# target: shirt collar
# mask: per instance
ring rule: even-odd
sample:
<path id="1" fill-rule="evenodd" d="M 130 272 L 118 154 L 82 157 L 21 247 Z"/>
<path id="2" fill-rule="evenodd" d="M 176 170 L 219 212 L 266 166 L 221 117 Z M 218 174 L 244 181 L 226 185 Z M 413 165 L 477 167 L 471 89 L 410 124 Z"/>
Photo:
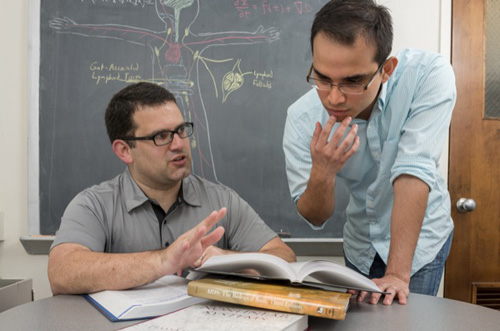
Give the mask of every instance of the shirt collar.
<path id="1" fill-rule="evenodd" d="M 195 185 L 196 183 L 194 182 L 198 179 L 192 174 L 187 177 L 183 179 L 182 189 L 182 193 L 184 201 L 185 202 L 190 205 L 195 206 L 201 206 L 201 205 L 199 197 L 199 185 Z"/>
<path id="2" fill-rule="evenodd" d="M 385 106 L 386 102 L 387 94 L 387 84 L 385 83 L 386 84 L 382 84 L 382 87 L 378 97 L 378 102 L 374 105 L 377 107 L 381 110 L 383 110 Z"/>
<path id="3" fill-rule="evenodd" d="M 372 111 L 368 120 L 368 121 L 361 119 L 357 118 L 357 117 L 353 119 L 351 125 L 355 123 L 359 125 L 363 125 L 370 121 L 374 116 L 382 111 L 386 102 L 387 92 L 387 84 L 382 84 L 382 85 L 376 101 L 373 105 Z"/>
<path id="4" fill-rule="evenodd" d="M 385 103 L 386 103 L 387 91 L 387 84 L 382 84 L 381 88 L 376 101 L 373 106 L 372 111 L 368 120 L 368 121 L 361 120 L 357 119 L 359 121 L 355 121 L 352 123 L 362 124 L 366 124 L 366 123 L 371 121 L 372 119 L 383 111 Z"/>
<path id="5" fill-rule="evenodd" d="M 120 184 L 122 193 L 125 198 L 125 204 L 128 212 L 150 200 L 140 188 L 132 177 L 128 168 L 128 166 L 121 178 Z M 179 197 L 182 201 L 194 206 L 201 206 L 198 189 L 194 182 L 194 175 L 190 175 L 184 179 L 181 188 L 181 192 L 179 192 Z"/>
<path id="6" fill-rule="evenodd" d="M 125 204 L 128 212 L 141 205 L 147 201 L 149 201 L 149 199 L 140 188 L 136 183 L 132 177 L 128 168 L 128 166 L 122 175 L 120 182 L 120 191 L 124 198 Z"/>

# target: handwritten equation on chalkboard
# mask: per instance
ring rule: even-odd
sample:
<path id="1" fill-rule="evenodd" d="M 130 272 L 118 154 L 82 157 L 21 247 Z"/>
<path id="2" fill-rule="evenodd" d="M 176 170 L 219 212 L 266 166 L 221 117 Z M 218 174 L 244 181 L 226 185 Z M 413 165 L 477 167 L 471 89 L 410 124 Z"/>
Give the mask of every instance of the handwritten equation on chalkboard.
<path id="1" fill-rule="evenodd" d="M 311 5 L 306 1 L 295 1 L 291 2 L 277 1 L 269 1 L 265 0 L 252 2 L 248 0 L 235 0 L 234 5 L 237 10 L 239 14 L 239 17 L 248 19 L 257 15 L 287 14 L 294 13 L 301 14 L 299 15 L 310 13 L 313 9 Z"/>

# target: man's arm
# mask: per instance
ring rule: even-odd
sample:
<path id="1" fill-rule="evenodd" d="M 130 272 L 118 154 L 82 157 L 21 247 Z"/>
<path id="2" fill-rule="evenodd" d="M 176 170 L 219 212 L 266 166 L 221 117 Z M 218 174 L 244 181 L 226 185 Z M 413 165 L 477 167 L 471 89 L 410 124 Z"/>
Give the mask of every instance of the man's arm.
<path id="1" fill-rule="evenodd" d="M 72 294 L 89 293 L 104 290 L 117 290 L 126 289 L 146 284 L 168 274 L 172 274 L 194 264 L 202 254 L 206 248 L 218 241 L 224 233 L 224 229 L 220 226 L 206 236 L 207 231 L 225 216 L 226 208 L 213 212 L 195 227 L 183 234 L 167 248 L 161 250 L 126 254 L 116 254 L 93 252 L 83 245 L 67 243 L 58 245 L 51 250 L 49 257 L 48 272 L 51 288 L 54 295 L 61 294 Z"/>
<path id="2" fill-rule="evenodd" d="M 341 124 L 334 133 L 331 139 L 328 139 L 336 120 L 332 115 L 328 120 L 323 129 L 317 122 L 310 146 L 312 165 L 310 177 L 306 189 L 297 202 L 297 208 L 300 214 L 310 222 L 315 225 L 320 225 L 324 222 L 333 214 L 335 203 L 335 176 L 341 170 L 345 163 L 356 151 L 359 145 L 359 137 L 356 136 L 357 132 L 357 125 L 353 125 L 351 130 L 347 134 L 344 140 L 340 142 L 346 132 L 351 121 L 351 118 L 344 119 Z"/>
<path id="3" fill-rule="evenodd" d="M 408 287 L 413 257 L 427 207 L 429 195 L 429 186 L 433 187 L 435 179 L 435 166 L 439 160 L 445 144 L 453 108 L 456 98 L 455 77 L 451 66 L 448 60 L 440 56 L 432 56 L 432 61 L 423 71 L 419 72 L 418 82 L 412 96 L 411 105 L 400 130 L 404 133 L 399 142 L 405 151 L 398 155 L 395 162 L 391 167 L 391 174 L 399 174 L 393 183 L 394 191 L 394 199 L 391 218 L 391 238 L 387 269 L 384 277 L 375 281 L 379 286 L 393 295 L 384 297 L 384 304 L 391 304 L 397 294 L 400 303 L 405 304 L 409 291 Z M 370 302 L 377 302 L 381 296 L 377 294 L 372 296 Z M 410 175 L 417 167 L 420 179 Z M 408 78 L 401 78 L 400 83 L 408 81 Z"/>
<path id="4" fill-rule="evenodd" d="M 391 220 L 391 237 L 389 254 L 386 272 L 383 278 L 373 280 L 381 290 L 389 292 L 385 297 L 383 302 L 386 306 L 392 304 L 394 298 L 397 296 L 400 304 L 406 304 L 409 293 L 409 286 L 412 261 L 425 214 L 429 193 L 429 188 L 426 183 L 415 177 L 410 175 L 401 175 L 394 182 L 394 201 Z M 375 293 L 371 295 L 370 303 L 376 304 L 382 295 Z M 367 292 L 362 292 L 358 298 L 359 302 L 365 299 Z"/>
<path id="5" fill-rule="evenodd" d="M 274 255 L 279 257 L 289 262 L 296 262 L 296 256 L 292 249 L 282 241 L 279 237 L 275 237 L 265 244 L 258 252 L 263 253 Z"/>

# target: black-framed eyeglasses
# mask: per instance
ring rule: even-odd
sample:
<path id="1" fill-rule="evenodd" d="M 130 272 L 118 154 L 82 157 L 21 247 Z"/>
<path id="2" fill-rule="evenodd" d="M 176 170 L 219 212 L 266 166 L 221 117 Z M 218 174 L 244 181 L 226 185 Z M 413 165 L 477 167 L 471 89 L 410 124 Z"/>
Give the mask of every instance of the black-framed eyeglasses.
<path id="1" fill-rule="evenodd" d="M 311 77 L 314 68 L 312 63 L 308 74 L 306 77 L 307 82 L 313 87 L 318 90 L 325 91 L 331 91 L 336 85 L 342 93 L 347 94 L 361 94 L 365 92 L 370 86 L 373 82 L 376 76 L 387 61 L 383 61 L 379 66 L 375 73 L 371 77 L 367 84 L 362 85 L 350 83 L 340 83 L 336 84 L 329 80 L 323 79 L 319 79 Z"/>
<path id="2" fill-rule="evenodd" d="M 194 124 L 191 122 L 185 122 L 180 125 L 174 130 L 163 130 L 150 136 L 140 137 L 124 137 L 119 139 L 127 141 L 144 140 L 152 140 L 156 146 L 161 146 L 166 145 L 172 142 L 174 138 L 174 134 L 177 134 L 180 138 L 185 139 L 192 135 L 194 131 Z"/>

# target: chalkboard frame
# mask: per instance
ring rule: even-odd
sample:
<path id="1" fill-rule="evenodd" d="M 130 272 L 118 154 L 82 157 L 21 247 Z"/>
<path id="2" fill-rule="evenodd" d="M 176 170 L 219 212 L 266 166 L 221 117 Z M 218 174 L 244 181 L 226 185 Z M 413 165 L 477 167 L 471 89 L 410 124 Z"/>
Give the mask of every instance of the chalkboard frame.
<path id="1" fill-rule="evenodd" d="M 29 67 L 28 76 L 29 88 L 28 111 L 28 235 L 35 236 L 40 234 L 39 195 L 39 127 L 38 123 L 39 117 L 39 79 L 40 57 L 40 12 L 41 0 L 33 0 L 31 6 L 29 6 Z"/>

